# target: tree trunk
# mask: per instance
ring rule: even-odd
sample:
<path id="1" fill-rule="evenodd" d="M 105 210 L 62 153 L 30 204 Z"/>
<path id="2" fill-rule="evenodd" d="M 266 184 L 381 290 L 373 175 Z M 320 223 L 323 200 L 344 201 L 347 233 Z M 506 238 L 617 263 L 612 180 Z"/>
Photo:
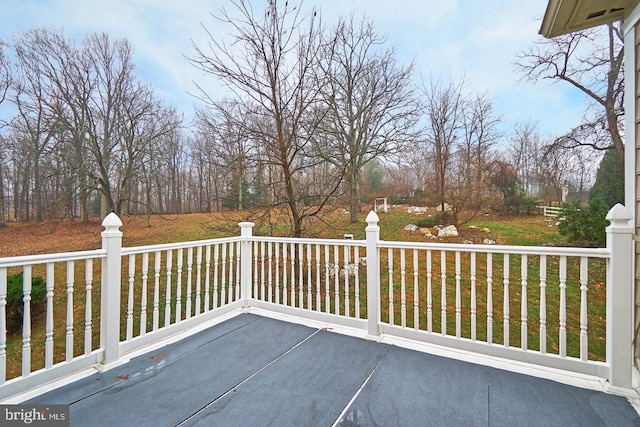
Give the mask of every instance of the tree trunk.
<path id="1" fill-rule="evenodd" d="M 350 209 L 350 222 L 355 223 L 358 221 L 357 216 L 360 211 L 360 185 L 358 173 L 354 168 L 350 168 L 352 169 L 349 174 L 348 184 L 350 188 L 349 187 Z"/>
<path id="2" fill-rule="evenodd" d="M 3 169 L 1 164 L 0 167 L 0 228 L 5 226 L 6 224 L 5 208 L 4 199 L 4 182 Z"/>

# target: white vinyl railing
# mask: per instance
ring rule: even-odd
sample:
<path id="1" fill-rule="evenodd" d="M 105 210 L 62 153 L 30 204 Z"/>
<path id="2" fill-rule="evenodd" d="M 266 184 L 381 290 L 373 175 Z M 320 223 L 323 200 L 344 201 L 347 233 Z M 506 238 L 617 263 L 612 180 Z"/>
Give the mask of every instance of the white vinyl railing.
<path id="1" fill-rule="evenodd" d="M 612 387 L 631 388 L 633 318 L 632 237 L 631 215 L 619 204 L 608 213 L 607 248 L 596 249 L 470 245 L 380 241 L 376 212 L 368 214 L 365 240 L 298 239 L 252 236 L 253 223 L 240 223 L 241 232 L 239 237 L 138 247 L 123 248 L 120 218 L 111 213 L 103 222 L 101 250 L 0 259 L 0 400 L 97 364 L 106 370 L 120 362 L 126 354 L 169 336 L 190 329 L 223 314 L 254 307 L 366 330 L 369 336 L 392 335 L 497 357 L 594 375 L 608 381 Z M 7 330 L 8 276 L 22 272 L 22 333 Z M 32 320 L 31 279 L 40 275 L 46 280 L 45 314 Z M 605 341 L 606 355 L 592 351 L 592 342 Z"/>
<path id="2" fill-rule="evenodd" d="M 563 207 L 545 206 L 536 206 L 536 208 L 542 210 L 543 216 L 554 217 L 558 217 L 561 215 Z"/>
<path id="3" fill-rule="evenodd" d="M 97 294 L 94 289 L 96 282 L 99 282 L 100 263 L 96 261 L 106 258 L 106 251 L 102 250 L 17 257 L 0 259 L 0 385 L 4 385 L 8 377 L 20 377 L 26 379 L 25 383 L 31 383 L 29 378 L 34 370 L 48 370 L 58 365 L 75 363 L 79 366 L 89 366 L 98 362 L 97 354 L 98 342 L 94 339 L 95 331 L 99 326 L 94 306 L 99 306 Z M 39 312 L 32 311 L 32 279 L 36 276 L 45 278 L 44 302 L 38 302 Z M 8 279 L 22 273 L 21 300 L 7 305 Z M 7 329 L 13 325 L 13 335 L 21 338 L 13 340 L 11 359 L 8 360 Z M 36 329 L 32 326 L 37 320 L 45 326 Z M 22 319 L 16 319 L 15 311 L 22 311 Z M 57 295 L 65 295 L 61 298 L 54 299 Z M 83 321 L 75 321 L 80 317 Z M 74 315 L 81 312 L 82 316 Z M 15 323 L 20 323 L 17 328 Z"/>

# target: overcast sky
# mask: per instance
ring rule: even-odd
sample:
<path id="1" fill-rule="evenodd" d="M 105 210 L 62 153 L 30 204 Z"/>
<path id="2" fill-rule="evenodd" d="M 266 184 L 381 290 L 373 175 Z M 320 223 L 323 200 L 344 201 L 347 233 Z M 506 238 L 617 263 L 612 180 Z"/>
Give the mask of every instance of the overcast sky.
<path id="1" fill-rule="evenodd" d="M 502 128 L 506 133 L 515 123 L 529 121 L 539 122 L 541 137 L 546 138 L 563 133 L 578 121 L 587 101 L 574 89 L 563 83 L 540 82 L 535 84 L 521 80 L 515 70 L 516 53 L 524 50 L 542 36 L 537 35 L 548 0 L 439 0 L 305 0 L 305 8 L 318 7 L 325 24 L 330 25 L 341 15 L 347 16 L 353 11 L 358 15 L 364 13 L 376 24 L 376 29 L 398 48 L 399 60 L 403 62 L 416 61 L 417 76 L 433 77 L 445 82 L 465 77 L 469 91 L 487 94 L 493 100 L 496 111 L 504 117 Z M 195 92 L 194 80 L 223 95 L 220 84 L 201 74 L 188 64 L 183 55 L 193 55 L 192 41 L 203 46 L 208 41 L 203 25 L 216 37 L 224 37 L 228 30 L 212 17 L 211 13 L 217 14 L 222 6 L 232 7 L 228 0 L 0 0 L 0 38 L 10 42 L 13 32 L 36 26 L 62 27 L 67 35 L 79 40 L 88 32 L 106 32 L 115 37 L 126 37 L 134 46 L 134 56 L 140 78 L 153 86 L 157 95 L 189 117 L 197 100 L 188 94 Z M 267 0 L 252 0 L 255 9 L 260 10 Z"/>

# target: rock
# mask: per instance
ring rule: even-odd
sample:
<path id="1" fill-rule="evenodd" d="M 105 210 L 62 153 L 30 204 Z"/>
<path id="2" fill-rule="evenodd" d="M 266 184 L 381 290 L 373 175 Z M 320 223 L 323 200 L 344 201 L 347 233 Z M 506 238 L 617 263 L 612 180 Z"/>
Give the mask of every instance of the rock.
<path id="1" fill-rule="evenodd" d="M 473 230 L 477 229 L 477 226 L 471 225 L 469 226 L 468 227 L 468 228 Z"/>
<path id="2" fill-rule="evenodd" d="M 438 237 L 458 237 L 458 233 L 457 229 L 454 225 L 450 225 L 445 227 L 438 230 Z"/>
<path id="3" fill-rule="evenodd" d="M 452 209 L 451 205 L 447 204 L 449 203 L 444 203 L 444 210 L 447 211 L 451 211 Z M 440 204 L 435 207 L 435 209 L 436 211 L 441 212 L 443 207 L 442 204 Z"/>
<path id="4" fill-rule="evenodd" d="M 482 243 L 486 245 L 495 245 L 496 243 L 495 239 L 485 238 Z"/>
<path id="5" fill-rule="evenodd" d="M 461 243 L 466 244 L 472 244 L 474 243 L 470 240 L 463 240 L 463 242 Z"/>
<path id="6" fill-rule="evenodd" d="M 490 229 L 486 228 L 483 228 L 482 231 L 485 232 L 490 232 Z"/>
<path id="7" fill-rule="evenodd" d="M 342 215 L 349 214 L 349 211 L 345 209 L 342 209 L 341 213 Z"/>
<path id="8" fill-rule="evenodd" d="M 405 226 L 404 230 L 407 231 L 414 232 L 416 231 L 418 227 L 414 224 L 409 224 Z"/>
<path id="9" fill-rule="evenodd" d="M 431 230 L 428 228 L 420 228 L 418 229 L 419 233 L 420 233 L 425 236 L 431 236 L 432 234 Z"/>
<path id="10" fill-rule="evenodd" d="M 427 211 L 427 207 L 423 207 L 411 206 L 407 208 L 408 213 L 413 213 L 417 214 L 422 213 L 426 213 Z"/>

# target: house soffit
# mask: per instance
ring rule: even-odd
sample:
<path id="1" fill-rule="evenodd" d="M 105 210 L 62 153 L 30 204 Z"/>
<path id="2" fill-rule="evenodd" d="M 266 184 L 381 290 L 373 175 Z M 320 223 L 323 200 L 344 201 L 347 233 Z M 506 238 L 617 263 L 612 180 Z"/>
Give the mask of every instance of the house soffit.
<path id="1" fill-rule="evenodd" d="M 630 13 L 640 0 L 549 0 L 540 31 L 540 34 L 546 37 L 553 37 L 584 29 L 593 27 L 621 20 Z"/>

